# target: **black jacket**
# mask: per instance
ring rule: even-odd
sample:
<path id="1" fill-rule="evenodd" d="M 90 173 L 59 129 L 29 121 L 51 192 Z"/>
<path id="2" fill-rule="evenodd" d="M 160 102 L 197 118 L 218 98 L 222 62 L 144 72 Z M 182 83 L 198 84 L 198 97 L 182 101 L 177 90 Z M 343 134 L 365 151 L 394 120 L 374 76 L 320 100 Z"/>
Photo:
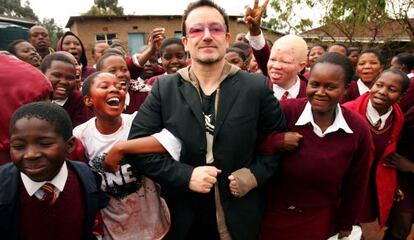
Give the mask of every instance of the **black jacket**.
<path id="1" fill-rule="evenodd" d="M 253 189 L 242 198 L 234 198 L 229 191 L 229 182 L 227 178 L 231 173 L 241 168 L 249 168 L 256 178 L 259 186 L 271 177 L 278 165 L 278 156 L 259 156 L 255 151 L 256 139 L 259 134 L 265 134 L 275 131 L 286 131 L 285 120 L 277 101 L 268 87 L 267 79 L 244 71 L 238 71 L 223 80 L 219 87 L 219 99 L 214 133 L 213 150 L 214 160 L 213 165 L 222 170 L 218 177 L 218 186 L 228 229 L 233 239 L 255 239 L 260 226 L 262 216 L 263 202 L 258 188 Z M 207 148 L 205 126 L 200 99 L 197 89 L 189 79 L 184 79 L 180 73 L 161 77 L 156 81 L 149 96 L 141 107 L 133 123 L 129 138 L 136 138 L 158 132 L 163 128 L 167 129 L 182 141 L 181 157 L 179 162 L 169 157 L 159 155 L 129 156 L 131 165 L 135 167 L 145 175 L 152 178 L 163 186 L 163 191 L 171 211 L 172 233 L 176 239 L 185 239 L 192 222 L 196 221 L 194 213 L 198 206 L 200 194 L 188 190 L 189 182 L 194 167 L 206 165 L 206 152 Z"/>
<path id="2" fill-rule="evenodd" d="M 20 239 L 20 231 L 19 227 L 20 223 L 20 214 L 19 187 L 22 183 L 18 169 L 12 163 L 8 163 L 0 167 L 0 238 L 2 239 L 15 240 Z M 96 239 L 95 238 L 92 233 L 92 228 L 94 224 L 96 215 L 100 209 L 104 208 L 110 199 L 100 190 L 100 179 L 99 175 L 93 173 L 88 166 L 84 163 L 73 161 L 66 161 L 69 169 L 70 167 L 77 175 L 82 185 L 86 202 L 85 203 L 85 212 L 86 214 L 83 226 L 82 240 Z"/>

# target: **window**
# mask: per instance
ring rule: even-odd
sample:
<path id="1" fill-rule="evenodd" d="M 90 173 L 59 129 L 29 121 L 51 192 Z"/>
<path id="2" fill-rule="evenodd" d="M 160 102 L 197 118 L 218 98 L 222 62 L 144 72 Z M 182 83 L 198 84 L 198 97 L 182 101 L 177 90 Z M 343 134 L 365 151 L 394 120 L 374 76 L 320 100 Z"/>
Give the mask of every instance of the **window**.
<path id="1" fill-rule="evenodd" d="M 181 39 L 182 37 L 182 32 L 180 31 L 175 31 L 174 33 L 174 37 L 177 38 Z"/>
<path id="2" fill-rule="evenodd" d="M 117 34 L 115 33 L 98 33 L 100 34 L 96 34 L 96 41 L 104 41 L 110 45 L 112 44 L 112 40 L 117 38 Z"/>
<path id="3" fill-rule="evenodd" d="M 144 33 L 128 33 L 128 48 L 129 50 L 128 54 L 131 55 L 132 55 L 139 52 L 140 49 L 145 45 L 144 42 Z"/>

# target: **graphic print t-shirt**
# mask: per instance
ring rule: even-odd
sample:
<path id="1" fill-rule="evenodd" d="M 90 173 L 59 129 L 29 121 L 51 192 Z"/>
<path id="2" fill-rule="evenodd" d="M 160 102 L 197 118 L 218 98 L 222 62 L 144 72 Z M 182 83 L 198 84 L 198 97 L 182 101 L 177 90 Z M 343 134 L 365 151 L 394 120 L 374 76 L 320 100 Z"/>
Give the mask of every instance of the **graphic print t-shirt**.
<path id="1" fill-rule="evenodd" d="M 76 127 L 73 131 L 73 135 L 81 141 L 86 150 L 86 154 L 92 169 L 100 173 L 102 177 L 102 189 L 111 196 L 108 206 L 101 211 L 104 224 L 104 239 L 161 239 L 165 235 L 169 228 L 170 220 L 169 212 L 164 200 L 159 195 L 160 189 L 156 183 L 149 179 L 133 172 L 129 164 L 123 164 L 118 172 L 114 173 L 105 172 L 103 166 L 103 161 L 107 153 L 116 142 L 127 140 L 131 125 L 136 113 L 130 115 L 122 113 L 122 125 L 114 134 L 104 135 L 97 130 L 95 122 L 97 118 L 93 118 L 83 124 Z"/>

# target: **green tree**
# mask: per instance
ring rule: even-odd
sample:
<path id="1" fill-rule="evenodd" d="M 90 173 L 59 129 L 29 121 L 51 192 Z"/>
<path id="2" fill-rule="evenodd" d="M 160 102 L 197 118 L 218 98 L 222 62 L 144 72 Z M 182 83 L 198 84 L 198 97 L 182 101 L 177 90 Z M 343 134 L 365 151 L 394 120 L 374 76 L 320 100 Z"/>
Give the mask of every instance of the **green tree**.
<path id="1" fill-rule="evenodd" d="M 339 31 L 352 44 L 354 36 L 359 27 L 365 25 L 372 34 L 371 41 L 376 39 L 378 31 L 389 18 L 386 11 L 386 0 L 322 0 L 318 1 L 306 0 L 272 0 L 271 7 L 276 11 L 276 16 L 270 19 L 267 24 L 276 29 L 281 28 L 287 28 L 289 32 L 302 32 L 316 24 L 324 26 L 319 29 L 323 31 L 335 41 L 333 35 Z M 314 10 L 314 16 L 306 18 L 302 17 L 304 11 L 309 9 Z"/>
<path id="2" fill-rule="evenodd" d="M 414 18 L 410 18 L 409 16 L 409 12 L 414 10 L 414 1 L 412 0 L 402 0 L 392 1 L 392 0 L 388 2 L 388 4 L 389 14 L 399 23 L 402 28 L 402 30 L 406 32 L 410 38 L 412 43 L 413 41 L 414 43 Z"/>
<path id="3" fill-rule="evenodd" d="M 56 44 L 58 40 L 63 34 L 63 28 L 60 27 L 56 24 L 54 19 L 52 18 L 43 18 L 43 20 L 41 23 L 41 25 L 45 27 L 48 31 L 51 42 L 51 46 L 53 47 L 57 45 Z"/>
<path id="4" fill-rule="evenodd" d="M 38 20 L 38 18 L 30 6 L 30 2 L 26 0 L 23 6 L 22 5 L 20 0 L 0 0 L 0 15 L 10 16 L 15 17 L 22 18 L 26 18 L 34 20 Z"/>
<path id="5" fill-rule="evenodd" d="M 118 6 L 118 0 L 94 0 L 94 4 L 90 9 L 90 10 L 82 15 L 98 16 L 115 15 L 119 16 L 124 14 L 123 11 L 123 7 Z"/>

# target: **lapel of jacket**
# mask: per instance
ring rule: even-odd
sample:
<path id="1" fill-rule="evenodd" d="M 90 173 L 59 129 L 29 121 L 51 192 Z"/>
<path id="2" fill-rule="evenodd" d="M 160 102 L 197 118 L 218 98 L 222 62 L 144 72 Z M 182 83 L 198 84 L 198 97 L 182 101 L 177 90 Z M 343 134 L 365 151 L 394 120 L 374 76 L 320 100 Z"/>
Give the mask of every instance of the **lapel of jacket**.
<path id="1" fill-rule="evenodd" d="M 238 95 L 240 90 L 238 84 L 238 79 L 234 76 L 233 76 L 228 79 L 226 79 L 221 83 L 219 93 L 219 99 L 216 120 L 214 137 L 218 136 L 218 134 L 222 126 Z"/>
<path id="2" fill-rule="evenodd" d="M 199 123 L 203 130 L 204 130 L 205 126 L 205 122 L 203 118 L 203 115 L 200 102 L 200 97 L 197 91 L 193 85 L 191 83 L 183 81 L 183 82 L 179 88 L 180 91 L 186 102 L 192 111 L 195 117 Z"/>

